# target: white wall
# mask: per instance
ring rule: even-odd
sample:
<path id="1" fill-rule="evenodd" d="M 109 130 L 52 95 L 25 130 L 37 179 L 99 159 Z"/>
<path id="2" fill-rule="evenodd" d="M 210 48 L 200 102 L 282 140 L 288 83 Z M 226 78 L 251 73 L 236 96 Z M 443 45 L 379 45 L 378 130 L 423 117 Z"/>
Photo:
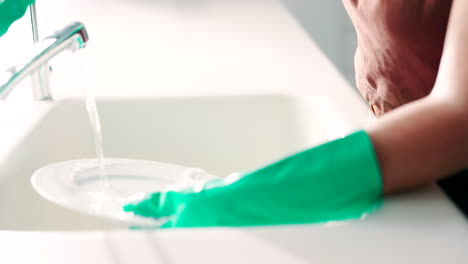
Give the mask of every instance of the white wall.
<path id="1" fill-rule="evenodd" d="M 280 0 L 283 4 L 291 13 L 303 27 L 305 30 L 344 75 L 350 83 L 354 86 L 354 56 L 356 45 L 356 36 L 354 28 L 343 6 L 342 1 L 338 0 Z"/>

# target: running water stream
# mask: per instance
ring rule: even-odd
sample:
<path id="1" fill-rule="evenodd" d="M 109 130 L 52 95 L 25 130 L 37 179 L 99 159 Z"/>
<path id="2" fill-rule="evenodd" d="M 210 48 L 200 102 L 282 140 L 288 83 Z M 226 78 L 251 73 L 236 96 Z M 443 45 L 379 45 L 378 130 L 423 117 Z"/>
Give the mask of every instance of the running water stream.
<path id="1" fill-rule="evenodd" d="M 108 186 L 107 178 L 105 169 L 103 145 L 101 125 L 94 92 L 93 87 L 86 82 L 87 78 L 83 68 L 84 68 L 83 51 L 78 51 L 73 54 L 75 59 L 79 74 L 78 78 L 79 78 L 78 82 L 82 87 L 84 91 L 85 101 L 86 108 L 90 122 L 91 128 L 93 134 L 97 164 L 100 175 L 104 180 L 105 185 Z"/>

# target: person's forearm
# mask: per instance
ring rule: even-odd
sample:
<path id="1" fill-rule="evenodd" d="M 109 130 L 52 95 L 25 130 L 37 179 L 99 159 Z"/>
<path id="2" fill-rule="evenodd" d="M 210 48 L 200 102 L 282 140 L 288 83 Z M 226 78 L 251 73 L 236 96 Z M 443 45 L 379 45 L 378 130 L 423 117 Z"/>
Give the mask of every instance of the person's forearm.
<path id="1" fill-rule="evenodd" d="M 468 116 L 465 110 L 445 98 L 430 96 L 404 106 L 386 115 L 367 130 L 372 140 L 381 171 L 385 193 L 389 193 L 428 183 L 461 170 L 468 164 Z"/>
<path id="2" fill-rule="evenodd" d="M 468 31 L 465 25 L 466 17 L 468 13 L 468 0 L 454 0 L 451 11 L 444 49 L 435 87 L 430 96 L 404 106 L 389 113 L 367 130 L 373 142 L 376 154 L 380 165 L 385 193 L 397 191 L 427 183 L 451 174 L 468 167 L 468 59 Z"/>

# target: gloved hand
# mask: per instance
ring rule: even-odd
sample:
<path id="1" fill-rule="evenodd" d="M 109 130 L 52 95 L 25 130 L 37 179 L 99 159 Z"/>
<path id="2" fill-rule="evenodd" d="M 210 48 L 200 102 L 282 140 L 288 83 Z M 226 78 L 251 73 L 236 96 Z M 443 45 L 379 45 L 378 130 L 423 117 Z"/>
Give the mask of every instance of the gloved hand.
<path id="1" fill-rule="evenodd" d="M 245 174 L 235 181 L 219 180 L 208 182 L 201 191 L 192 191 L 152 193 L 146 200 L 124 206 L 124 210 L 141 216 L 157 218 L 168 216 L 170 220 L 162 226 L 165 227 L 246 226 L 310 223 L 357 218 L 374 209 L 380 204 L 382 193 L 381 177 L 371 141 L 365 131 L 359 131 L 344 138 L 333 141 L 291 156 L 258 170 Z"/>
<path id="2" fill-rule="evenodd" d="M 0 0 L 0 37 L 4 35 L 7 31 L 12 23 L 23 16 L 28 6 L 35 2 L 35 0 Z"/>

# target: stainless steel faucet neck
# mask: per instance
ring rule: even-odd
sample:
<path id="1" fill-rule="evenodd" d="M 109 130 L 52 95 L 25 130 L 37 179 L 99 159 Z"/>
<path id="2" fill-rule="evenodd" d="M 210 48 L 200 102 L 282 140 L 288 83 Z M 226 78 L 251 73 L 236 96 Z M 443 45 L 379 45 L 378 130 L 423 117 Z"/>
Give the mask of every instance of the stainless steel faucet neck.
<path id="1" fill-rule="evenodd" d="M 68 50 L 72 50 L 73 51 L 84 48 L 89 38 L 85 26 L 79 22 L 75 22 L 68 25 L 42 41 L 39 42 L 32 47 L 32 53 L 24 51 L 31 57 L 24 58 L 22 63 L 10 67 L 4 72 L 0 74 L 0 99 L 4 99 L 10 94 L 14 87 L 28 76 L 46 68 L 45 66 L 48 62 L 50 60 L 62 52 Z M 44 84 L 48 87 L 33 87 L 33 92 L 36 99 L 41 100 L 50 99 L 52 98 L 48 84 Z M 40 92 L 35 90 L 41 88 Z"/>

